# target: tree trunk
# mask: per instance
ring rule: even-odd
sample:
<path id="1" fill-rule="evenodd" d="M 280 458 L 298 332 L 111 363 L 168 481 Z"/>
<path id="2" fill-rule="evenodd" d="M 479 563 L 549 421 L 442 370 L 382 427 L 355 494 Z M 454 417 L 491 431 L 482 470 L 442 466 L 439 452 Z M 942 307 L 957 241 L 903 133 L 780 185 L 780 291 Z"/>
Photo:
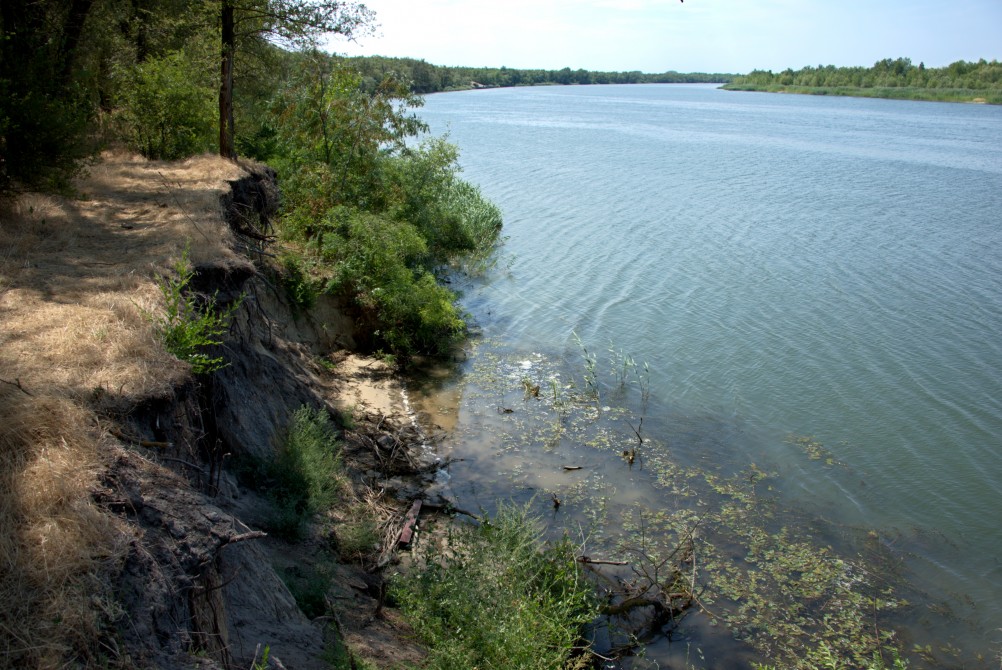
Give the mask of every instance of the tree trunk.
<path id="1" fill-rule="evenodd" d="M 233 69 L 235 46 L 234 8 L 231 0 L 221 0 L 221 74 L 219 98 L 219 151 L 221 156 L 232 159 L 237 158 L 234 143 L 233 112 Z"/>
<path id="2" fill-rule="evenodd" d="M 68 85 L 71 80 L 76 53 L 88 13 L 94 0 L 73 0 L 64 27 L 62 45 L 59 60 L 59 80 L 63 86 Z"/>
<path id="3" fill-rule="evenodd" d="M 135 23 L 135 32 L 134 41 L 136 49 L 136 63 L 144 63 L 149 55 L 148 36 L 148 25 L 150 17 L 150 11 L 146 8 L 141 0 L 131 0 L 132 12 L 131 22 Z M 123 27 L 123 32 L 128 38 L 130 34 L 129 28 L 130 28 L 129 22 L 126 22 Z"/>

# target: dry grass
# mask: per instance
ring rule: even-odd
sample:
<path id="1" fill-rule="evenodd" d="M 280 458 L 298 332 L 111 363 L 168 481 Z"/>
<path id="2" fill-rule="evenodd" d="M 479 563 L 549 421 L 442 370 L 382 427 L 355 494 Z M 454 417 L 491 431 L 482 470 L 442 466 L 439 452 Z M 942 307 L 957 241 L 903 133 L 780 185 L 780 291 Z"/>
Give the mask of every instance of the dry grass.
<path id="1" fill-rule="evenodd" d="M 187 368 L 161 349 L 142 313 L 158 309 L 161 297 L 152 277 L 166 269 L 190 240 L 192 263 L 246 264 L 233 253 L 231 233 L 221 220 L 219 196 L 227 187 L 226 180 L 240 177 L 241 168 L 216 157 L 202 156 L 177 164 L 150 162 L 135 156 L 108 155 L 78 184 L 83 200 L 29 195 L 0 215 L 0 370 L 32 387 L 51 386 L 83 398 L 97 390 L 119 396 L 140 397 L 163 394 L 187 374 Z"/>
<path id="2" fill-rule="evenodd" d="M 97 435 L 88 425 L 87 413 L 68 400 L 51 397 L 31 397 L 10 386 L 0 390 L 0 408 L 5 419 L 0 432 L 0 600 L 5 604 L 0 619 L 0 667 L 62 667 L 69 658 L 89 665 L 101 657 L 102 623 L 114 617 L 113 602 L 109 597 L 108 576 L 121 556 L 127 535 L 114 519 L 92 503 L 91 492 L 95 487 L 99 470 Z"/>
<path id="3" fill-rule="evenodd" d="M 213 156 L 202 156 L 180 163 L 156 163 L 135 156 L 108 154 L 78 184 L 80 199 L 30 195 L 0 208 L 0 392 L 0 603 L 0 667 L 61 667 L 66 663 L 101 664 L 100 626 L 115 616 L 108 579 L 130 534 L 91 500 L 102 470 L 101 436 L 95 420 L 94 401 L 125 403 L 166 394 L 189 374 L 188 367 L 163 351 L 142 311 L 158 310 L 162 298 L 152 278 L 169 266 L 189 239 L 193 263 L 244 264 L 231 250 L 230 232 L 221 219 L 219 197 L 242 172 L 238 166 Z"/>

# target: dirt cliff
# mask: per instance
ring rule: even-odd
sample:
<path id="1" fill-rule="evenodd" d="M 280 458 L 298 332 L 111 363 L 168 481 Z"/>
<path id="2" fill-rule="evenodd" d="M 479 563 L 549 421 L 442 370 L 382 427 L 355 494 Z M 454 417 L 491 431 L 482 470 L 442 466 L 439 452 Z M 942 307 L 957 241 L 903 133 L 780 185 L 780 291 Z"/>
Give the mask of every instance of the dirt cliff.
<path id="1" fill-rule="evenodd" d="M 264 166 L 233 163 L 205 155 L 180 163 L 158 163 L 127 155 L 106 154 L 77 185 L 78 197 L 26 196 L 0 212 L 0 532 L 0 598 L 15 605 L 0 617 L 0 665 L 7 667 L 250 667 L 267 646 L 272 667 L 329 668 L 333 648 L 381 663 L 420 659 L 421 652 L 403 639 L 405 628 L 391 612 L 375 618 L 380 579 L 366 562 L 326 566 L 336 574 L 326 615 L 308 620 L 275 567 L 294 572 L 327 556 L 330 538 L 316 532 L 298 544 L 287 544 L 260 531 L 269 506 L 265 496 L 240 486 L 229 465 L 237 458 L 269 459 L 281 445 L 291 417 L 299 407 L 326 408 L 336 419 L 351 410 L 351 424 L 339 426 L 357 486 L 371 492 L 381 515 L 382 556 L 393 546 L 407 502 L 379 495 L 373 484 L 391 473 L 427 480 L 435 465 L 408 450 L 418 430 L 402 413 L 391 377 L 379 362 L 346 357 L 355 337 L 352 321 L 330 300 L 304 316 L 289 307 L 272 262 L 270 217 L 276 212 L 278 192 L 274 173 Z M 195 271 L 193 288 L 223 304 L 241 302 L 218 353 L 228 365 L 212 375 L 198 375 L 162 349 L 151 322 L 164 300 L 155 283 L 187 245 Z"/>

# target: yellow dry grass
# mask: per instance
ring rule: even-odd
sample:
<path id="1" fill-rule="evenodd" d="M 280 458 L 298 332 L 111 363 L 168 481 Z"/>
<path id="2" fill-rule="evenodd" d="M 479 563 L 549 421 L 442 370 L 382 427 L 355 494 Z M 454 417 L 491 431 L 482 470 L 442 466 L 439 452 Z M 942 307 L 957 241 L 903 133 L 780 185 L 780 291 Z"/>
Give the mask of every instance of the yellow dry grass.
<path id="1" fill-rule="evenodd" d="M 0 431 L 0 598 L 4 604 L 0 620 L 0 667 L 62 668 L 69 658 L 87 664 L 108 651 L 99 648 L 101 621 L 112 616 L 113 600 L 108 597 L 108 576 L 122 554 L 123 543 L 128 536 L 124 528 L 92 502 L 91 494 L 100 468 L 98 437 L 85 411 L 69 400 L 53 397 L 31 397 L 12 387 L 0 389 L 4 423 Z"/>
<path id="2" fill-rule="evenodd" d="M 245 264 L 232 250 L 231 234 L 222 219 L 219 197 L 243 172 L 239 165 L 208 155 L 177 163 L 160 163 L 125 154 L 108 154 L 77 184 L 79 199 L 29 194 L 0 208 L 0 603 L 0 667 L 61 667 L 69 661 L 96 665 L 101 654 L 99 626 L 115 614 L 107 577 L 121 557 L 130 532 L 92 501 L 102 470 L 102 436 L 93 409 L 93 400 L 113 398 L 129 401 L 166 394 L 189 374 L 187 366 L 162 350 L 144 313 L 155 312 L 163 300 L 153 278 L 167 269 L 188 242 L 193 263 Z"/>

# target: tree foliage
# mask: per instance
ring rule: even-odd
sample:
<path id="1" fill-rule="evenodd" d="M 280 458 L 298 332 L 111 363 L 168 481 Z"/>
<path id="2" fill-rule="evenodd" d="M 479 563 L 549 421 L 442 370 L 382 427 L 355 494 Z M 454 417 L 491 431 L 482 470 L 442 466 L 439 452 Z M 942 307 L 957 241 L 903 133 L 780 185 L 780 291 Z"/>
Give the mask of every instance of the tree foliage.
<path id="1" fill-rule="evenodd" d="M 148 158 L 159 159 L 177 159 L 208 150 L 213 146 L 214 112 L 214 93 L 210 82 L 206 80 L 204 64 L 182 51 L 169 53 L 161 57 L 150 57 L 130 68 L 122 70 L 123 84 L 119 92 L 119 118 L 125 138 L 132 147 Z"/>
<path id="2" fill-rule="evenodd" d="M 808 66 L 796 71 L 789 69 L 779 72 L 757 70 L 736 79 L 725 88 L 740 90 L 779 90 L 856 95 L 880 95 L 884 97 L 913 97 L 925 99 L 968 100 L 979 98 L 986 102 L 1002 103 L 1002 63 L 982 59 L 976 63 L 958 61 L 942 68 L 928 68 L 922 63 L 915 65 L 907 58 L 878 60 L 871 68 L 858 67 Z"/>
<path id="3" fill-rule="evenodd" d="M 235 57 L 239 44 L 248 41 L 271 39 L 288 46 L 299 48 L 315 48 L 320 37 L 335 34 L 350 39 L 372 30 L 375 15 L 363 5 L 355 2 L 340 0 L 212 0 L 217 3 L 220 28 L 221 64 L 219 94 L 219 150 L 221 155 L 233 158 L 236 154 L 233 101 Z"/>
<path id="4" fill-rule="evenodd" d="M 298 75 L 277 98 L 274 113 L 280 155 L 273 161 L 283 169 L 287 206 L 282 232 L 312 260 L 312 271 L 323 290 L 347 300 L 372 336 L 371 346 L 402 354 L 442 351 L 462 332 L 465 324 L 453 303 L 454 295 L 435 281 L 435 269 L 462 254 L 487 255 L 501 230 L 501 213 L 481 196 L 477 189 L 458 178 L 457 150 L 443 140 L 428 140 L 415 146 L 408 142 L 426 130 L 412 110 L 422 103 L 399 81 L 391 76 L 367 85 L 360 74 L 343 61 L 315 53 L 301 63 Z"/>
<path id="5" fill-rule="evenodd" d="M 502 87 L 540 85 L 671 83 L 724 83 L 732 80 L 736 75 L 719 73 L 681 73 L 674 71 L 659 73 L 644 73 L 639 71 L 603 72 L 566 68 L 558 70 L 532 69 L 518 69 L 503 67 L 461 67 L 432 65 L 420 59 L 373 56 L 351 58 L 350 62 L 369 81 L 378 81 L 390 73 L 408 83 L 414 93 L 423 94 L 454 89 L 485 87 Z"/>

